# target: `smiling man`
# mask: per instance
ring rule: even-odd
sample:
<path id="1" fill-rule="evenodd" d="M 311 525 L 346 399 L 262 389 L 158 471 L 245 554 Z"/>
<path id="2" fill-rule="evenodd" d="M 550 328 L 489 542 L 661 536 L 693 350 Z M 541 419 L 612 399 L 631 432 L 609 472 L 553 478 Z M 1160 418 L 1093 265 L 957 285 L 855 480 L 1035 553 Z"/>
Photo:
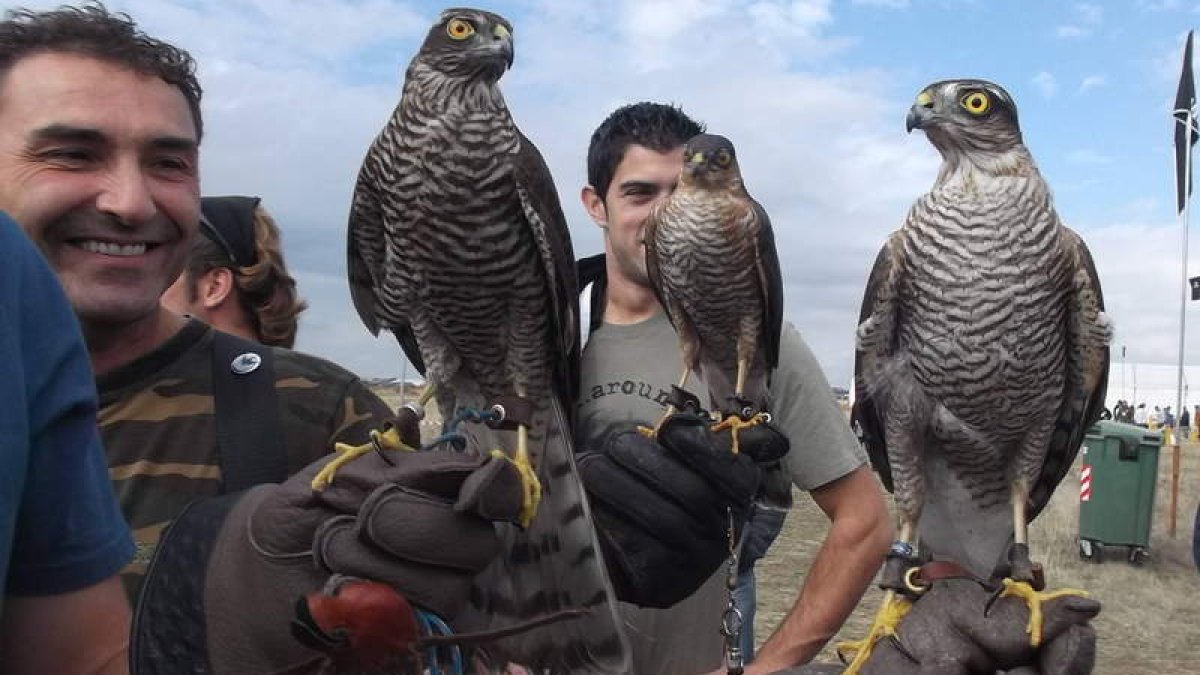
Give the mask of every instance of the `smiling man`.
<path id="1" fill-rule="evenodd" d="M 81 320 L 96 372 L 105 373 L 160 345 L 183 327 L 183 319 L 159 306 L 160 293 L 178 275 L 198 220 L 198 148 L 200 131 L 184 91 L 158 77 L 82 54 L 47 51 L 24 57 L 11 66 L 0 89 L 0 200 L 49 259 Z"/>
<path id="2" fill-rule="evenodd" d="M 47 12 L 11 11 L 0 25 L 0 209 L 9 212 L 50 261 L 82 326 L 100 397 L 99 424 L 115 491 L 138 546 L 138 555 L 122 576 L 133 600 L 163 528 L 191 501 L 263 482 L 279 481 L 331 452 L 335 442 L 362 443 L 391 411 L 352 374 L 331 363 L 290 350 L 265 347 L 215 331 L 205 323 L 172 313 L 159 302 L 184 267 L 200 219 L 199 146 L 202 133 L 199 85 L 188 53 L 141 33 L 129 17 L 90 5 Z"/>

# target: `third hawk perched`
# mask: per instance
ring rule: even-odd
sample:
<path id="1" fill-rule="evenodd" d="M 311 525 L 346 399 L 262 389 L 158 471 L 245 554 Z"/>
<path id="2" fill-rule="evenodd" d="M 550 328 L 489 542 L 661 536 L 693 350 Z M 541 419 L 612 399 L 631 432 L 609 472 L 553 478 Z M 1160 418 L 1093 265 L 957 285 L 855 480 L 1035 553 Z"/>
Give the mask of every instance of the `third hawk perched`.
<path id="1" fill-rule="evenodd" d="M 907 117 L 908 130 L 922 129 L 944 159 L 932 189 L 915 203 L 902 227 L 890 236 L 870 273 L 857 334 L 855 419 L 862 429 L 873 462 L 887 487 L 894 487 L 902 543 L 919 540 L 924 553 L 960 563 L 979 576 L 990 579 L 1012 538 L 1011 577 L 1019 582 L 1033 580 L 1026 535 L 1027 523 L 1040 512 L 1070 467 L 1088 427 L 1099 417 L 1106 389 L 1111 331 L 1091 255 L 1079 235 L 1062 225 L 1052 205 L 1051 194 L 1021 136 L 1015 103 L 1000 86 L 980 80 L 955 80 L 932 83 L 919 94 Z"/>

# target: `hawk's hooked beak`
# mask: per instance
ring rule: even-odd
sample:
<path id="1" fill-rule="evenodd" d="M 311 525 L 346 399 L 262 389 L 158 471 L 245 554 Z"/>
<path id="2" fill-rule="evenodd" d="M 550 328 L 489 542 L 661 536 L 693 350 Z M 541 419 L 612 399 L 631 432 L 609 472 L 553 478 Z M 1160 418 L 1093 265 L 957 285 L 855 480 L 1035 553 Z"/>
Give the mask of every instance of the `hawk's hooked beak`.
<path id="1" fill-rule="evenodd" d="M 501 42 L 500 49 L 504 57 L 507 68 L 511 68 L 514 60 L 514 52 L 512 35 L 508 28 L 501 24 L 497 24 L 493 30 L 493 39 Z"/>
<path id="2" fill-rule="evenodd" d="M 906 118 L 906 131 L 910 133 L 914 129 L 921 129 L 934 118 L 933 107 L 934 103 L 932 97 L 927 91 L 923 91 L 918 96 L 912 107 L 910 109 Z"/>
<path id="3" fill-rule="evenodd" d="M 707 166 L 707 160 L 704 153 L 697 151 L 685 157 L 684 171 L 690 175 L 694 175 L 702 171 Z"/>

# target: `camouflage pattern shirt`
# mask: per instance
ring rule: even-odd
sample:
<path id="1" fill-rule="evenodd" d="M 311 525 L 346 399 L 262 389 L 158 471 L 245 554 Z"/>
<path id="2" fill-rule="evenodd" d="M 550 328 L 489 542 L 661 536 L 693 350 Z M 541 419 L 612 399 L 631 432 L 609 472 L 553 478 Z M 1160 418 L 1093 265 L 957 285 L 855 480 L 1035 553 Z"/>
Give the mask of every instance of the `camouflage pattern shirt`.
<path id="1" fill-rule="evenodd" d="M 97 379 L 100 400 L 99 425 L 108 460 L 109 472 L 122 512 L 135 536 L 138 552 L 133 562 L 122 571 L 123 580 L 133 602 L 164 526 L 191 501 L 219 493 L 221 476 L 214 419 L 212 371 L 213 328 L 193 318 L 184 328 L 158 349 Z M 353 374 L 324 359 L 276 347 L 273 352 L 280 421 L 290 474 L 332 451 L 334 442 L 367 443 L 369 430 L 377 427 L 393 412 Z"/>

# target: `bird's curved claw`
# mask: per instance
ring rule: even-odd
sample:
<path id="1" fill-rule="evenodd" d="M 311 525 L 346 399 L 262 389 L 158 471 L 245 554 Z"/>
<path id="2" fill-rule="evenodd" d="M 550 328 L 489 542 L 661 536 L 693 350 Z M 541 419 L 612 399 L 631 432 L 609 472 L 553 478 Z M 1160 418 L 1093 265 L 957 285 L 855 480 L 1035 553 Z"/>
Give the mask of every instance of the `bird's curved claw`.
<path id="1" fill-rule="evenodd" d="M 522 506 L 517 518 L 517 524 L 523 528 L 527 528 L 535 516 L 542 497 L 542 487 L 534 467 L 527 461 L 523 461 L 519 458 L 514 459 L 499 449 L 494 449 L 490 452 L 492 457 L 504 459 L 512 464 L 520 475 L 523 488 Z"/>
<path id="2" fill-rule="evenodd" d="M 731 430 L 731 452 L 736 455 L 740 453 L 739 430 L 759 425 L 770 421 L 770 413 L 760 412 L 753 415 L 748 419 L 743 419 L 740 415 L 732 413 L 727 415 L 720 421 L 711 427 L 712 433 L 718 433 L 727 429 Z"/>
<path id="3" fill-rule="evenodd" d="M 372 429 L 369 433 L 370 442 L 356 446 L 340 442 L 335 444 L 335 452 L 337 456 L 326 464 L 314 477 L 311 482 L 311 488 L 316 491 L 321 491 L 330 485 L 338 469 L 359 457 L 372 451 L 379 452 L 381 456 L 387 459 L 385 451 L 406 451 L 411 452 L 415 450 L 401 440 L 401 433 L 398 427 L 390 424 L 385 424 L 382 431 Z"/>
<path id="4" fill-rule="evenodd" d="M 1025 581 L 1015 581 L 1010 578 L 1002 579 L 1003 588 L 998 597 L 1018 597 L 1024 600 L 1030 611 L 1030 616 L 1026 631 L 1030 636 L 1030 645 L 1037 648 L 1042 642 L 1043 616 L 1042 604 L 1057 597 L 1072 596 L 1089 597 L 1088 592 L 1078 589 L 1065 588 L 1049 592 L 1037 592 L 1031 584 Z"/>
<path id="5" fill-rule="evenodd" d="M 912 606 L 911 601 L 901 595 L 888 594 L 892 596 L 887 598 L 876 615 L 866 637 L 860 640 L 839 642 L 836 647 L 838 657 L 845 661 L 847 652 L 855 653 L 854 657 L 847 665 L 842 675 L 856 675 L 866 663 L 870 656 L 876 643 L 885 638 L 895 635 L 896 628 Z"/>

